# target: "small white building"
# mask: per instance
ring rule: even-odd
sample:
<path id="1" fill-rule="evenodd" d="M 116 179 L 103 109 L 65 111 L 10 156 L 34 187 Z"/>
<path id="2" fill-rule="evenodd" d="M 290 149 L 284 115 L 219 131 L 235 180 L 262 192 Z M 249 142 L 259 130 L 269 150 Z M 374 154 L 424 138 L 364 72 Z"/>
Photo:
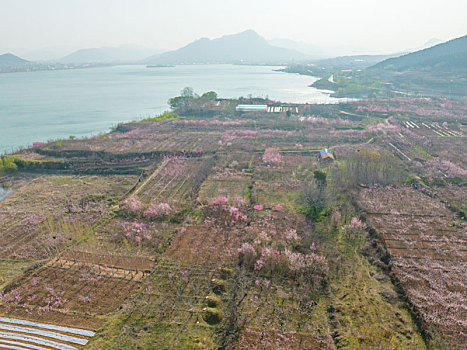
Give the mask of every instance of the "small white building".
<path id="1" fill-rule="evenodd" d="M 289 111 L 293 113 L 298 113 L 298 107 L 292 106 L 268 106 L 267 108 L 267 112 L 272 113 L 278 113 L 287 112 Z"/>
<path id="2" fill-rule="evenodd" d="M 236 111 L 240 112 L 253 111 L 267 111 L 268 106 L 266 105 L 243 105 L 241 104 L 236 107 Z"/>

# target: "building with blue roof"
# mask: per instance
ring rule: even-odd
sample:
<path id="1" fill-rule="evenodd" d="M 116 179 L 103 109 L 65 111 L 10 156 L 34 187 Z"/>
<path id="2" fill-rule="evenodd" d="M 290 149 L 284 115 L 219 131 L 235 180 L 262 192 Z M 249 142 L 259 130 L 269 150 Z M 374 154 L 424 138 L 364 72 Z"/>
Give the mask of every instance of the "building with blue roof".
<path id="1" fill-rule="evenodd" d="M 320 160 L 325 161 L 323 160 L 333 161 L 335 159 L 333 153 L 328 149 L 326 148 L 320 151 Z"/>

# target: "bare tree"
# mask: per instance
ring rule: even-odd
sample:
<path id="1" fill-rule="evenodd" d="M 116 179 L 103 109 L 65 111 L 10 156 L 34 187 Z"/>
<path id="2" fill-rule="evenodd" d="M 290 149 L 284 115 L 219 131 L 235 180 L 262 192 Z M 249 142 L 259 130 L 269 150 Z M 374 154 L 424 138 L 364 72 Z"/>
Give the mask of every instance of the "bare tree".
<path id="1" fill-rule="evenodd" d="M 316 221 L 319 217 L 322 212 L 328 205 L 329 196 L 325 183 L 314 180 L 307 184 L 304 189 L 303 194 L 303 200 L 305 204 L 304 212 L 307 216 Z"/>

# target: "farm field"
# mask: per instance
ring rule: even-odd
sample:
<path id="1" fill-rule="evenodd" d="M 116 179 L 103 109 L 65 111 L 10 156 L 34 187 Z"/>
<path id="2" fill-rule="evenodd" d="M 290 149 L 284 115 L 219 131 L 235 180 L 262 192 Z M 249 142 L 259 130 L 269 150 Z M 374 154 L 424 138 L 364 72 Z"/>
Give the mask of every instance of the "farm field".
<path id="1" fill-rule="evenodd" d="M 72 259 L 66 260 L 54 261 L 40 268 L 23 281 L 20 286 L 13 287 L 10 292 L 3 295 L 2 302 L 2 313 L 10 317 L 31 318 L 35 321 L 56 323 L 74 327 L 88 328 L 96 330 L 102 325 L 103 321 L 100 317 L 118 308 L 133 290 L 141 283 L 142 268 L 139 273 L 136 268 L 128 269 L 128 263 L 123 267 L 108 263 L 93 267 L 89 264 L 79 263 Z M 88 261 L 97 261 L 97 258 L 88 257 Z"/>
<path id="2" fill-rule="evenodd" d="M 6 317 L 0 317 L 0 347 L 7 349 L 26 349 L 24 347 L 36 349 L 49 349 L 44 346 L 52 348 L 66 350 L 73 350 L 78 349 L 87 344 L 90 338 L 94 336 L 95 332 L 84 329 L 60 326 L 48 323 L 33 322 L 21 319 Z"/>
<path id="3" fill-rule="evenodd" d="M 452 186 L 434 187 L 434 190 L 440 199 L 441 200 L 453 205 L 459 209 L 465 212 L 467 209 L 467 188 L 460 186 L 456 186 L 450 185 Z"/>
<path id="4" fill-rule="evenodd" d="M 0 348 L 111 349 L 460 349 L 467 346 L 466 302 L 467 226 L 466 102 L 423 98 L 370 99 L 336 105 L 297 105 L 294 113 L 238 112 L 226 107 L 240 103 L 236 100 L 206 100 L 194 98 L 181 107 L 157 117 L 116 126 L 111 132 L 87 139 L 59 140 L 37 145 L 1 159 L 16 164 L 0 175 L 0 185 L 8 190 L 8 196 L 0 201 Z M 330 150 L 332 158 L 319 155 L 324 148 Z"/>
<path id="5" fill-rule="evenodd" d="M 389 252 L 393 257 L 394 271 L 412 303 L 419 310 L 422 321 L 426 324 L 426 328 L 435 333 L 434 337 L 445 338 L 445 342 L 452 345 L 467 346 L 466 339 L 462 337 L 467 311 L 465 307 L 465 296 L 467 292 L 465 288 L 467 253 L 466 227 L 459 218 L 439 201 L 410 188 L 368 190 L 362 193 L 362 205 L 366 209 L 372 225 L 382 236 Z"/>
<path id="6" fill-rule="evenodd" d="M 90 228 L 94 224 L 107 213 L 109 204 L 119 200 L 136 182 L 137 178 L 129 176 L 94 177 L 90 176 L 41 176 L 37 177 L 27 177 L 14 182 L 12 192 L 5 200 L 0 203 L 0 221 L 2 229 L 0 233 L 0 258 L 23 260 L 41 259 L 50 256 L 57 247 L 61 248 L 71 241 L 80 239 Z"/>
<path id="7" fill-rule="evenodd" d="M 144 216 L 156 218 L 159 216 L 173 216 L 180 212 L 196 198 L 194 194 L 198 192 L 201 185 L 205 177 L 207 177 L 215 161 L 211 158 L 202 159 L 194 158 L 184 158 L 178 157 L 164 160 L 160 166 L 132 195 L 127 201 L 141 202 Z"/>
<path id="8" fill-rule="evenodd" d="M 19 278 L 24 272 L 31 264 L 31 262 L 25 261 L 16 261 L 2 260 L 0 263 L 0 272 L 1 270 L 0 276 L 2 276 L 0 281 L 2 289 L 9 283 L 16 278 Z"/>
<path id="9" fill-rule="evenodd" d="M 218 196 L 223 196 L 229 199 L 232 204 L 241 202 L 247 200 L 250 193 L 250 188 L 252 181 L 251 166 L 255 158 L 255 154 L 245 153 L 231 153 L 229 152 L 222 155 L 218 160 L 210 175 L 206 178 L 201 187 L 199 193 L 199 199 L 202 203 L 207 204 Z"/>

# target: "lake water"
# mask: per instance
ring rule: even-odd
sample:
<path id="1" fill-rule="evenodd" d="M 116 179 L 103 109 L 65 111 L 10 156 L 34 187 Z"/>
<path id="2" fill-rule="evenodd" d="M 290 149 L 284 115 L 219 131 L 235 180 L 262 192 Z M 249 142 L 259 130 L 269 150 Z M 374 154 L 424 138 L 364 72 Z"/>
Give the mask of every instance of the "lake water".
<path id="1" fill-rule="evenodd" d="M 107 131 L 111 126 L 119 123 L 153 115 L 168 109 L 167 99 L 179 95 L 181 89 L 187 86 L 193 87 L 197 93 L 213 90 L 221 97 L 236 98 L 249 95 L 265 97 L 286 102 L 335 103 L 338 99 L 330 98 L 328 93 L 309 87 L 317 78 L 273 71 L 280 67 L 221 65 L 188 65 L 175 67 L 147 68 L 143 66 L 121 66 L 72 70 L 47 71 L 26 73 L 0 74 L 0 153 L 11 152 L 18 148 L 52 139 L 63 138 L 73 135 L 78 137 L 87 136 Z"/>

